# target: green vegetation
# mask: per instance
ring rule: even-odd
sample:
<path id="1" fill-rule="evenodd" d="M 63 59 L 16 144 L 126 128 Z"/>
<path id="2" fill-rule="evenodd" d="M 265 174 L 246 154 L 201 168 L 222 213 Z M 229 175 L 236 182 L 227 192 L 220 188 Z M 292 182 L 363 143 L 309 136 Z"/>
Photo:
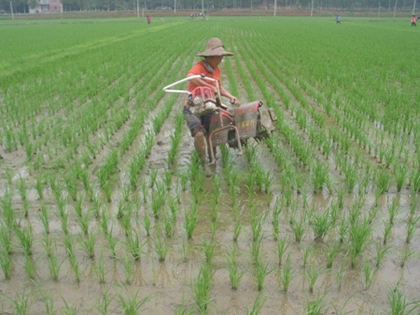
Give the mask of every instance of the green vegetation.
<path id="1" fill-rule="evenodd" d="M 3 313 L 44 313 L 115 312 L 130 314 L 147 310 L 153 313 L 222 313 L 231 307 L 233 312 L 255 314 L 283 308 L 285 312 L 321 314 L 332 308 L 343 314 L 366 312 L 389 314 L 414 313 L 418 311 L 419 263 L 420 121 L 418 78 L 417 30 L 405 20 L 343 18 L 338 26 L 332 17 L 294 18 L 261 16 L 210 18 L 205 22 L 181 17 L 145 24 L 133 19 L 69 21 L 62 23 L 0 24 L 0 35 L 6 48 L 0 51 L 0 285 Z M 246 143 L 243 157 L 227 146 L 217 148 L 214 178 L 205 178 L 182 115 L 184 95 L 165 94 L 161 88 L 184 77 L 209 38 L 203 36 L 217 36 L 235 56 L 221 62 L 223 85 L 243 102 L 260 99 L 278 115 L 274 132 L 267 141 Z M 384 293 L 386 286 L 396 289 Z"/>

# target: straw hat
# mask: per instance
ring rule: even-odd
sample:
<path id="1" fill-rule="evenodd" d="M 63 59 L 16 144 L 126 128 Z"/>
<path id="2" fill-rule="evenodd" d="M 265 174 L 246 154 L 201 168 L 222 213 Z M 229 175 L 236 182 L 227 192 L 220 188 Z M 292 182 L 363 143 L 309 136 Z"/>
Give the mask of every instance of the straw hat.
<path id="1" fill-rule="evenodd" d="M 217 38 L 212 38 L 207 42 L 207 46 L 205 51 L 201 53 L 197 54 L 197 56 L 205 57 L 210 56 L 233 56 L 232 52 L 225 51 L 221 41 Z"/>

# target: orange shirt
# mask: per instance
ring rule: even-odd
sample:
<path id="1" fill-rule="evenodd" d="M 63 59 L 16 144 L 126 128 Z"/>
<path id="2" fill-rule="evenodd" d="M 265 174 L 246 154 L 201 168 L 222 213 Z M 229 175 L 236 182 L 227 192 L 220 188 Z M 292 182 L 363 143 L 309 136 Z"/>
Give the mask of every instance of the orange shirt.
<path id="1" fill-rule="evenodd" d="M 204 60 L 202 60 L 194 65 L 187 73 L 187 76 L 191 74 L 198 75 L 204 74 L 206 76 L 217 80 L 220 88 L 221 85 L 220 73 L 220 69 L 221 68 L 217 67 L 213 69 L 213 73 L 208 72 L 204 64 Z M 190 81 L 189 80 L 188 87 L 188 91 L 191 92 L 198 86 L 194 84 Z M 210 85 L 216 86 L 215 82 L 207 81 Z"/>
<path id="2" fill-rule="evenodd" d="M 411 20 L 411 21 L 415 23 L 417 19 L 416 18 L 414 15 Z"/>

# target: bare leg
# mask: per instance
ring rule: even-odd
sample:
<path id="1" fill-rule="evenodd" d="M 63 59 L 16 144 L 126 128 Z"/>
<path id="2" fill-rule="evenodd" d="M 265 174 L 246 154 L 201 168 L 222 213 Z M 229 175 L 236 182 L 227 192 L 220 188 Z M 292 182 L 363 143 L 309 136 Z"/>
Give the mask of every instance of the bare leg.
<path id="1" fill-rule="evenodd" d="M 207 146 L 208 148 L 206 137 L 205 137 L 203 132 L 198 132 L 194 137 L 194 145 L 197 152 L 202 163 L 205 175 L 209 177 L 213 175 L 212 172 L 207 163 Z"/>

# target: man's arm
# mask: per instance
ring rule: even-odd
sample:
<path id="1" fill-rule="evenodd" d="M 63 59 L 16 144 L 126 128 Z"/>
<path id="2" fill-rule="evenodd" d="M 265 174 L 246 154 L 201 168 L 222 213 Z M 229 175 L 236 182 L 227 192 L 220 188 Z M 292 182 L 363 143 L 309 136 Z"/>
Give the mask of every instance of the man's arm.
<path id="1" fill-rule="evenodd" d="M 239 100 L 234 96 L 232 95 L 226 90 L 222 87 L 220 87 L 220 91 L 221 95 L 227 98 L 229 98 L 231 103 L 237 105 L 239 104 Z"/>

